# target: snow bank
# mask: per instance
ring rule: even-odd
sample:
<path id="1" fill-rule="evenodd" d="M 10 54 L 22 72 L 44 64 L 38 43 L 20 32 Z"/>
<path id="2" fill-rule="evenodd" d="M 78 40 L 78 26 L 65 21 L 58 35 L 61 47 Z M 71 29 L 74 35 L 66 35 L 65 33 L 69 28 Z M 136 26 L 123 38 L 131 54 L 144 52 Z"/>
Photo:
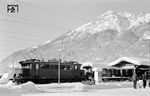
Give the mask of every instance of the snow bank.
<path id="1" fill-rule="evenodd" d="M 40 90 L 44 92 L 47 92 L 50 93 L 48 92 L 55 93 L 55 92 L 58 93 L 73 92 L 76 91 L 74 92 L 78 91 L 81 91 L 83 88 L 84 84 L 80 83 L 62 83 L 58 84 L 56 83 L 53 83 L 49 84 L 42 84 L 36 85 L 36 87 L 39 91 Z"/>
<path id="2" fill-rule="evenodd" d="M 22 93 L 37 93 L 42 92 L 40 93 L 44 92 L 45 92 L 45 91 L 38 88 L 37 87 L 35 83 L 34 85 L 34 83 L 29 81 L 29 82 L 19 85 L 20 87 L 21 85 L 21 89 L 19 90 L 21 94 Z"/>
<path id="3" fill-rule="evenodd" d="M 4 85 L 7 87 L 12 87 L 16 84 L 12 82 L 14 81 L 10 81 L 6 84 Z"/>
<path id="4" fill-rule="evenodd" d="M 25 83 L 21 85 L 21 90 L 24 92 L 37 92 L 37 90 L 34 83 L 29 81 L 30 82 Z"/>
<path id="5" fill-rule="evenodd" d="M 0 84 L 4 84 L 8 83 L 9 79 L 9 73 L 4 73 L 6 74 L 3 74 L 0 80 Z"/>
<path id="6" fill-rule="evenodd" d="M 100 83 L 95 85 L 91 85 L 84 83 L 86 84 L 82 83 L 64 83 L 58 84 L 54 83 L 50 84 L 43 84 L 35 85 L 34 83 L 30 82 L 24 84 L 25 87 L 22 88 L 23 91 L 32 92 L 42 92 L 46 93 L 44 92 L 49 93 L 49 92 L 52 93 L 56 93 L 54 92 L 58 93 L 73 92 L 83 92 L 98 89 L 107 89 L 122 88 L 127 88 L 132 87 L 132 82 L 115 82 L 109 83 L 111 82 L 107 83 Z M 29 89 L 27 88 L 30 87 Z M 21 86 L 23 86 L 22 84 Z"/>
<path id="7" fill-rule="evenodd" d="M 14 90 L 2 87 L 0 87 L 0 96 L 22 96 L 15 91 Z"/>

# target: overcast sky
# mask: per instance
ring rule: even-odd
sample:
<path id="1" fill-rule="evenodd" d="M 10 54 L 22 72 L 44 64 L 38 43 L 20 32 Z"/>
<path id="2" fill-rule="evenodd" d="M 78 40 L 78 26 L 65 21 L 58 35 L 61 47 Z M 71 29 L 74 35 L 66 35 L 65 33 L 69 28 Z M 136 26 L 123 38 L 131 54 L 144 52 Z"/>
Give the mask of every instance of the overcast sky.
<path id="1" fill-rule="evenodd" d="M 112 10 L 117 12 L 124 11 L 128 11 L 134 13 L 145 12 L 149 13 L 150 11 L 149 3 L 150 4 L 149 0 L 0 0 L 0 61 L 14 52 L 18 50 L 24 49 L 32 46 L 33 45 L 38 43 L 42 43 L 48 40 L 52 40 L 58 37 L 68 31 L 76 28 L 94 19 L 100 15 L 108 11 L 108 10 Z M 15 4 L 18 3 L 19 7 L 19 13 L 11 14 L 13 13 L 7 13 L 7 9 L 6 8 L 8 4 Z"/>

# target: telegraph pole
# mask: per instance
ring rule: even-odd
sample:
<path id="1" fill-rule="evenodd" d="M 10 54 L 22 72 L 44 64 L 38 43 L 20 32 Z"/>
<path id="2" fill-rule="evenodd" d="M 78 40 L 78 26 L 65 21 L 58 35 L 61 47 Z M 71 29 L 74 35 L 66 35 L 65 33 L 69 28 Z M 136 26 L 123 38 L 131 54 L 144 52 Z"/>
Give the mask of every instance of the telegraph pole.
<path id="1" fill-rule="evenodd" d="M 60 74 L 61 76 L 60 71 L 60 65 L 61 61 L 60 56 L 60 52 L 64 51 L 62 50 L 57 50 L 59 56 L 58 59 L 59 59 L 58 64 L 58 84 L 60 84 Z"/>
<path id="2" fill-rule="evenodd" d="M 59 52 L 59 58 L 58 65 L 59 63 L 58 68 L 58 84 L 60 84 L 60 50 Z"/>

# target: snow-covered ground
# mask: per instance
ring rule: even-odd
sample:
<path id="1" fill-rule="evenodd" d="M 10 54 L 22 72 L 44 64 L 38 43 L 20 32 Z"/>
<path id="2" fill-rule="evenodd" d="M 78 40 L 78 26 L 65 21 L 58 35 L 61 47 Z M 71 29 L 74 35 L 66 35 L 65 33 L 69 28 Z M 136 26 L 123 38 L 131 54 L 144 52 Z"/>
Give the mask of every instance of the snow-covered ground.
<path id="1" fill-rule="evenodd" d="M 93 96 L 91 95 L 96 96 L 150 96 L 150 89 L 149 87 L 145 88 L 146 89 L 140 88 L 136 89 L 132 88 L 132 82 L 118 82 L 106 83 L 102 83 L 95 85 L 87 85 L 80 83 L 67 83 L 55 84 L 57 83 L 49 84 L 37 84 L 37 85 L 31 82 L 28 82 L 24 84 L 18 85 L 16 85 L 11 81 L 6 84 L 0 84 L 0 96 Z"/>
<path id="2" fill-rule="evenodd" d="M 6 74 L 5 75 L 4 74 L 0 80 L 0 96 L 93 96 L 91 95 L 96 96 L 150 96 L 150 88 L 148 87 L 144 88 L 146 89 L 141 88 L 135 89 L 133 87 L 132 82 L 117 82 L 101 83 L 94 85 L 89 85 L 78 82 L 79 83 L 64 83 L 56 84 L 58 83 L 44 84 L 35 84 L 31 82 L 29 82 L 19 85 L 14 84 L 12 81 L 9 81 L 9 76 L 10 75 Z"/>
<path id="3" fill-rule="evenodd" d="M 93 89 L 93 91 L 83 92 L 71 92 L 57 93 L 42 93 L 36 94 L 37 93 L 30 94 L 26 94 L 21 96 L 150 96 L 150 89 L 146 88 L 147 89 L 140 89 L 126 88 L 118 88 L 116 89 L 112 89 L 98 90 L 94 91 Z"/>

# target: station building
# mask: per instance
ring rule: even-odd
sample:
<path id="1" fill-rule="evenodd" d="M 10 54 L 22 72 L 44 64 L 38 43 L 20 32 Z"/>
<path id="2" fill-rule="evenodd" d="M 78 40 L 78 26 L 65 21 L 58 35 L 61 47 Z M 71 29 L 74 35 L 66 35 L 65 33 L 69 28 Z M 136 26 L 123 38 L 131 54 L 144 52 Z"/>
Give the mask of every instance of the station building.
<path id="1" fill-rule="evenodd" d="M 92 68 L 94 72 L 94 77 L 95 83 L 105 82 L 116 81 L 132 81 L 132 77 L 134 73 L 136 73 L 138 77 L 145 73 L 146 72 L 148 73 L 148 70 L 150 70 L 150 58 L 134 57 L 122 57 L 108 64 L 100 64 L 100 62 L 92 62 L 91 64 L 93 68 Z M 149 77 L 150 73 L 149 75 L 147 74 L 147 78 L 149 78 L 150 76 Z M 96 66 L 97 65 L 99 66 Z"/>

